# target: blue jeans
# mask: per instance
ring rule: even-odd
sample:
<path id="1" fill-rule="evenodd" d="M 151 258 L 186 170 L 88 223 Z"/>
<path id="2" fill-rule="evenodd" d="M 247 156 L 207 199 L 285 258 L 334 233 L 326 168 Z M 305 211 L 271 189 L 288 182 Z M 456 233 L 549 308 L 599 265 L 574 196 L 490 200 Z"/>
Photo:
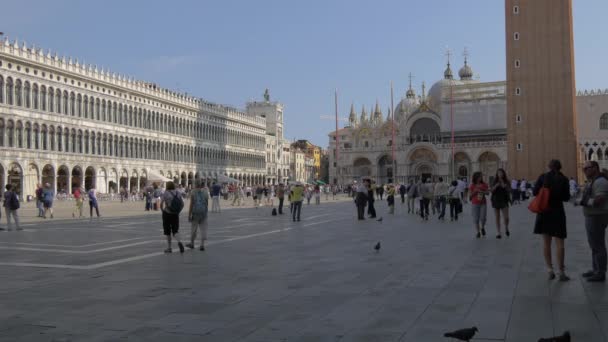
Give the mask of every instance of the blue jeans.
<path id="1" fill-rule="evenodd" d="M 300 217 L 302 205 L 302 201 L 295 201 L 297 202 L 292 202 L 293 206 L 293 210 L 292 211 L 293 215 L 293 219 L 295 222 L 297 218 L 298 221 L 300 221 Z"/>
<path id="2" fill-rule="evenodd" d="M 606 233 L 606 228 L 608 225 L 608 215 L 591 215 L 585 217 L 585 226 L 587 234 L 588 242 L 592 252 L 592 262 L 593 272 L 605 274 L 607 269 L 607 253 L 605 237 Z"/>

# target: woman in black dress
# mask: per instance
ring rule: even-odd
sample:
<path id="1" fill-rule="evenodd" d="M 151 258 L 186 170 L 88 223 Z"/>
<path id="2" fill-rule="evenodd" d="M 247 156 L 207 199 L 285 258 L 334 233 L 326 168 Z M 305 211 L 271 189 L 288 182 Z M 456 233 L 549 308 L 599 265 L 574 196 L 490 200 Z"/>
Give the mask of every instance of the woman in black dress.
<path id="1" fill-rule="evenodd" d="M 503 217 L 506 237 L 510 236 L 509 225 L 509 221 L 510 183 L 507 177 L 505 170 L 501 168 L 499 168 L 494 178 L 491 189 L 491 203 L 495 213 L 497 232 L 496 238 L 501 240 L 501 212 Z"/>
<path id="2" fill-rule="evenodd" d="M 550 189 L 549 203 L 549 207 L 547 211 L 537 214 L 534 231 L 535 234 L 542 234 L 544 245 L 543 251 L 544 257 L 549 274 L 549 279 L 554 279 L 555 275 L 552 263 L 552 251 L 551 253 L 552 240 L 555 239 L 557 250 L 557 259 L 559 270 L 559 281 L 567 281 L 570 279 L 566 274 L 564 260 L 565 255 L 564 240 L 567 236 L 566 219 L 563 202 L 567 202 L 570 198 L 569 187 L 569 181 L 561 172 L 561 164 L 559 160 L 551 160 L 549 163 L 549 172 L 541 175 L 536 182 L 533 189 L 533 195 L 537 196 L 542 187 L 546 187 Z"/>

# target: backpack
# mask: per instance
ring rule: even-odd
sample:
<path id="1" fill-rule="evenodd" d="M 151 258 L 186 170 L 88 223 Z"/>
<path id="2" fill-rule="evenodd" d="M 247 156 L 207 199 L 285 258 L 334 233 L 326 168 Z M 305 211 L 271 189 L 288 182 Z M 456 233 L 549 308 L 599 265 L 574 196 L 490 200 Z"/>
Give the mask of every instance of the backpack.
<path id="1" fill-rule="evenodd" d="M 184 206 L 184 204 L 183 200 L 179 194 L 175 193 L 173 193 L 173 197 L 168 208 L 171 213 L 175 214 L 179 214 L 182 210 Z"/>
<path id="2" fill-rule="evenodd" d="M 4 199 L 8 201 L 8 208 L 11 210 L 16 210 L 20 208 L 20 203 L 17 196 L 14 192 L 10 192 L 10 195 L 9 197 L 10 198 Z"/>
<path id="3" fill-rule="evenodd" d="M 196 195 L 193 199 L 192 214 L 194 216 L 206 217 L 207 216 L 208 208 L 208 202 L 204 195 L 202 191 L 196 191 Z"/>

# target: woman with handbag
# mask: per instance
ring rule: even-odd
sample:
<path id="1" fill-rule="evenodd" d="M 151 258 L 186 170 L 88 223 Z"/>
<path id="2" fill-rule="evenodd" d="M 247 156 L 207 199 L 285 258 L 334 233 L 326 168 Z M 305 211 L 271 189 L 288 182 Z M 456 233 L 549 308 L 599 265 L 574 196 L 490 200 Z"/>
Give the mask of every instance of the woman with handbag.
<path id="1" fill-rule="evenodd" d="M 530 205 L 530 210 L 535 204 L 537 215 L 534 230 L 534 234 L 541 234 L 543 238 L 543 253 L 550 280 L 555 279 L 556 275 L 553 269 L 551 248 L 553 239 L 555 240 L 557 251 L 557 259 L 559 270 L 559 281 L 566 281 L 571 279 L 566 275 L 564 262 L 565 256 L 564 240 L 567 236 L 566 221 L 565 211 L 563 203 L 569 201 L 570 197 L 569 186 L 569 181 L 561 172 L 561 161 L 552 159 L 549 163 L 549 172 L 540 175 L 533 188 L 533 195 L 537 197 Z M 541 201 L 545 197 L 547 201 Z"/>

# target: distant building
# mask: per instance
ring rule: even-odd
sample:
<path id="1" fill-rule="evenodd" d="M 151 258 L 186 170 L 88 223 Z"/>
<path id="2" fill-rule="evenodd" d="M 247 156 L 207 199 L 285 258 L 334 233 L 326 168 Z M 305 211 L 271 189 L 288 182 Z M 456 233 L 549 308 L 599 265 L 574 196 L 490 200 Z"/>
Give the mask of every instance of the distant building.
<path id="1" fill-rule="evenodd" d="M 305 152 L 307 156 L 313 159 L 313 169 L 311 173 L 313 179 L 319 179 L 320 175 L 321 161 L 321 147 L 317 146 L 313 144 L 307 140 L 298 140 L 291 145 Z"/>

